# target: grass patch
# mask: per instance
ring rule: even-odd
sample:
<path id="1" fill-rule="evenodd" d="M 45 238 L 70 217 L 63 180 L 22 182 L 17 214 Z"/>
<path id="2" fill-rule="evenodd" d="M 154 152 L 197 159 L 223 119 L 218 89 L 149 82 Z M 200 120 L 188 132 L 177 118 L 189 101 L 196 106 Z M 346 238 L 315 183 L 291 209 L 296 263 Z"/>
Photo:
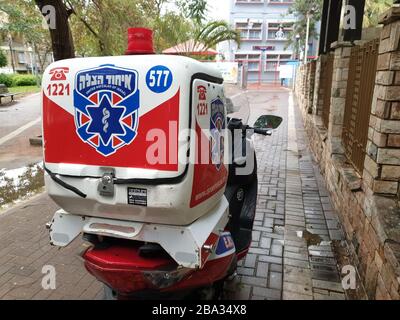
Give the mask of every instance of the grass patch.
<path id="1" fill-rule="evenodd" d="M 39 165 L 35 164 L 31 164 L 17 177 L 8 177 L 6 171 L 0 171 L 0 208 L 5 205 L 30 196 L 36 193 L 42 189 L 44 185 L 44 171 Z"/>
<path id="2" fill-rule="evenodd" d="M 34 86 L 20 86 L 18 87 L 11 87 L 7 89 L 10 91 L 8 92 L 16 94 L 15 93 L 27 94 L 40 92 L 41 88 L 42 87 Z"/>

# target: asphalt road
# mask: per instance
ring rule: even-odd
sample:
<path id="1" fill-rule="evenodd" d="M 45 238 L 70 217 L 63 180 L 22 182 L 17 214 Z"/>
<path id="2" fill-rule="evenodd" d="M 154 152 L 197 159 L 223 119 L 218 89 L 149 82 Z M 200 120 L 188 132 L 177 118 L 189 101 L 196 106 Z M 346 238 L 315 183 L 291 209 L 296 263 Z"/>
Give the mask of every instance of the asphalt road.
<path id="1" fill-rule="evenodd" d="M 31 146 L 29 142 L 29 138 L 41 135 L 41 98 L 40 94 L 33 94 L 11 104 L 0 105 L 0 169 L 12 169 L 22 167 L 42 160 L 42 148 Z"/>

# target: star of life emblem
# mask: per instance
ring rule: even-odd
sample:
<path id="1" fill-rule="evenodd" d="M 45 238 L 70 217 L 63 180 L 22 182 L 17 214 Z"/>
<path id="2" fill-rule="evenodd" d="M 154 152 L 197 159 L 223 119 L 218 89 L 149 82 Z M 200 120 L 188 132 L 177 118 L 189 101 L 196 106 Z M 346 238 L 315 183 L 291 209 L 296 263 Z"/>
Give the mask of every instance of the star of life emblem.
<path id="1" fill-rule="evenodd" d="M 138 76 L 135 70 L 117 67 L 113 65 L 105 65 L 99 67 L 79 72 L 76 76 L 74 94 L 75 117 L 76 131 L 81 140 L 93 147 L 96 151 L 106 157 L 112 155 L 119 149 L 129 144 L 136 138 L 139 122 L 138 111 L 140 103 L 138 85 L 137 86 Z"/>
<path id="2" fill-rule="evenodd" d="M 211 114 L 210 123 L 211 145 L 211 159 L 217 170 L 221 170 L 220 169 L 223 163 L 224 157 L 224 141 L 225 119 L 225 114 L 224 105 L 221 99 L 217 98 L 211 102 Z"/>

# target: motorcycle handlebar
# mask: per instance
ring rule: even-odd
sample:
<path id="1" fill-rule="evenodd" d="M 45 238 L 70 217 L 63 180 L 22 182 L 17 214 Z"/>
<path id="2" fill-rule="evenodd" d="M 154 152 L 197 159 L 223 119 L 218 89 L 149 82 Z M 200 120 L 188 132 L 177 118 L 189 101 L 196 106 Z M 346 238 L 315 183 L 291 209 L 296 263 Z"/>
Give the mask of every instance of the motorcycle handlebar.
<path id="1" fill-rule="evenodd" d="M 257 134 L 259 134 L 267 136 L 271 136 L 272 134 L 272 130 L 268 129 L 260 128 L 254 128 L 254 132 Z"/>
<path id="2" fill-rule="evenodd" d="M 233 118 L 228 118 L 228 127 L 230 130 L 241 129 L 243 132 L 243 134 L 246 134 L 246 131 L 249 130 L 253 130 L 254 133 L 263 135 L 267 136 L 271 136 L 273 132 L 271 129 L 263 128 L 253 128 L 247 125 L 243 125 L 242 120 Z"/>

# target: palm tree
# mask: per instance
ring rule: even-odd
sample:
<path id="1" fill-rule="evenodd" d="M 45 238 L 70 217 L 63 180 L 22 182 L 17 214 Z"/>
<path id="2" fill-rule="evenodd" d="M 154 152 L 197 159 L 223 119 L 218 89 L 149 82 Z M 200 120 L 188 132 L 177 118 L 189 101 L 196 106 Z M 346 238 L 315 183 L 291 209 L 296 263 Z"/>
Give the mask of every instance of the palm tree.
<path id="1" fill-rule="evenodd" d="M 195 30 L 194 38 L 195 42 L 199 44 L 203 44 L 205 50 L 213 48 L 218 44 L 222 42 L 231 40 L 235 41 L 239 46 L 240 42 L 240 33 L 236 30 L 232 29 L 226 21 L 212 21 L 205 24 L 206 25 L 201 25 L 197 28 Z"/>

